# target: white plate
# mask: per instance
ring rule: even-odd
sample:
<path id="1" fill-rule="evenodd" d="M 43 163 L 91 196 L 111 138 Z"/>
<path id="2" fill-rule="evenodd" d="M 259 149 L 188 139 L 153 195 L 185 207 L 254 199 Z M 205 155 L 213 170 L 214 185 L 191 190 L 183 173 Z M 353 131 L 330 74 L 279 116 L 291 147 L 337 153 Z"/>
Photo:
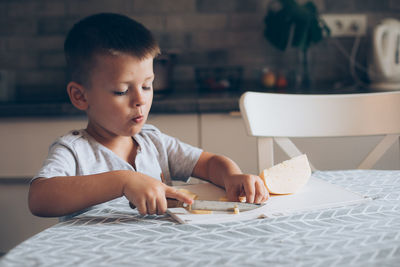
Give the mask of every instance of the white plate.
<path id="1" fill-rule="evenodd" d="M 275 195 L 270 197 L 265 206 L 250 211 L 242 212 L 238 214 L 234 214 L 230 212 L 214 212 L 211 214 L 192 214 L 182 208 L 171 208 L 166 211 L 171 215 L 174 219 L 180 223 L 197 224 L 207 224 L 263 218 L 267 218 L 283 216 L 296 212 L 303 212 L 328 208 L 338 207 L 360 203 L 371 200 L 371 198 L 363 196 L 357 193 L 352 192 L 346 189 L 317 178 L 311 177 L 307 184 L 303 189 L 296 193 L 291 195 Z M 178 186 L 176 188 L 184 188 L 198 195 L 198 199 L 209 200 L 219 200 L 220 197 L 225 196 L 224 190 L 210 183 L 201 184 Z"/>

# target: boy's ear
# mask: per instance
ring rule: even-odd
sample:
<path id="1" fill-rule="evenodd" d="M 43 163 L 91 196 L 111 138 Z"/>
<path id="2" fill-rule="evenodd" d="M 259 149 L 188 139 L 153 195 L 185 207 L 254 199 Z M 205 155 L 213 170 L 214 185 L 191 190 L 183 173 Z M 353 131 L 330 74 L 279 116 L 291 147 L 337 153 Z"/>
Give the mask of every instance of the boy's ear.
<path id="1" fill-rule="evenodd" d="M 67 88 L 67 92 L 69 96 L 71 102 L 74 106 L 80 110 L 85 110 L 88 108 L 88 104 L 85 93 L 85 88 L 81 85 L 73 81 L 68 83 Z"/>

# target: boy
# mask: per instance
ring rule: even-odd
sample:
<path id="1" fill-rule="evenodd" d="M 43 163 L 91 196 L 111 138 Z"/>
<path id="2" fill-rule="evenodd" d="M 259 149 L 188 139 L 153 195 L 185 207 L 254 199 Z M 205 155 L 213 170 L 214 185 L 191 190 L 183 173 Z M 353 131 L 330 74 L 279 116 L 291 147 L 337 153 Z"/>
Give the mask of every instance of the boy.
<path id="1" fill-rule="evenodd" d="M 164 214 L 167 208 L 166 197 L 178 199 L 188 204 L 193 203 L 190 197 L 168 185 L 172 178 L 184 180 L 191 176 L 202 178 L 225 188 L 229 200 L 237 201 L 240 194 L 244 192 L 248 203 L 259 203 L 267 200 L 269 194 L 259 176 L 242 174 L 238 166 L 228 158 L 203 151 L 164 134 L 154 127 L 145 124 L 152 102 L 153 93 L 152 84 L 154 78 L 153 69 L 153 59 L 161 52 L 151 33 L 144 26 L 129 18 L 121 15 L 104 13 L 91 16 L 77 23 L 68 34 L 64 46 L 67 63 L 72 78 L 67 87 L 67 91 L 73 105 L 87 114 L 88 120 L 87 129 L 72 132 L 58 139 L 50 147 L 48 157 L 39 173 L 32 180 L 29 193 L 29 207 L 32 213 L 38 216 L 72 216 L 92 206 L 120 197 L 124 196 L 137 207 L 140 214 Z"/>

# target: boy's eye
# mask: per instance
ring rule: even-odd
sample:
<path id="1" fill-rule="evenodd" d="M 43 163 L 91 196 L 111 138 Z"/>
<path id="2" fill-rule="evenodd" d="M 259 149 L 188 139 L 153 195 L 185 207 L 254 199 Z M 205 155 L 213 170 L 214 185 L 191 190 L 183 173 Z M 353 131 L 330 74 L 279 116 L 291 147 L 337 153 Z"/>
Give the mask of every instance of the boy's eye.
<path id="1" fill-rule="evenodd" d="M 128 91 L 129 90 L 124 90 L 126 91 L 115 91 L 114 92 L 113 91 L 114 95 L 121 96 L 126 95 Z"/>
<path id="2" fill-rule="evenodd" d="M 143 90 L 150 90 L 152 87 L 153 86 L 142 86 Z"/>

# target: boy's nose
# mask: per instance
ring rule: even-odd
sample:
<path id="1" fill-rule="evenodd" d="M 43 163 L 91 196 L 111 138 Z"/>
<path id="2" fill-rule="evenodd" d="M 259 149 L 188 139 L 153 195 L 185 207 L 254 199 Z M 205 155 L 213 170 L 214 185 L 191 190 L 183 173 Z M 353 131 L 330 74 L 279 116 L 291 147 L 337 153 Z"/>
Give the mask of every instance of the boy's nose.
<path id="1" fill-rule="evenodd" d="M 139 90 L 135 90 L 134 94 L 132 94 L 131 103 L 132 106 L 141 106 L 145 104 L 145 98 L 143 93 Z"/>

